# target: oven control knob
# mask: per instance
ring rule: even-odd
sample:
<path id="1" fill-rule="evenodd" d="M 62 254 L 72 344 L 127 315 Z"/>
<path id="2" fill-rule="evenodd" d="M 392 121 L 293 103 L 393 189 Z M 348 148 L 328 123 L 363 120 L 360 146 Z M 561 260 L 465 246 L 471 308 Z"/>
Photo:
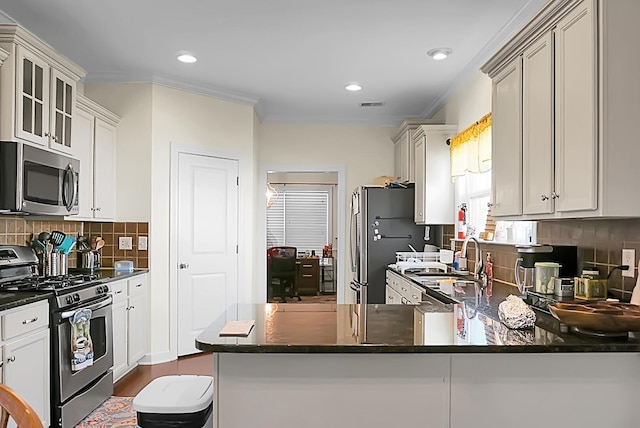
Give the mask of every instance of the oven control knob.
<path id="1" fill-rule="evenodd" d="M 80 297 L 78 293 L 75 293 L 73 296 L 73 300 L 76 302 L 80 301 Z"/>
<path id="2" fill-rule="evenodd" d="M 108 293 L 110 290 L 108 286 L 109 285 L 104 285 L 103 287 L 103 291 L 104 293 Z"/>
<path id="3" fill-rule="evenodd" d="M 73 303 L 73 299 L 71 295 L 67 295 L 65 299 L 65 301 L 68 305 L 69 304 Z"/>
<path id="4" fill-rule="evenodd" d="M 96 289 L 96 294 L 102 294 L 103 292 L 103 287 L 101 286 L 97 286 Z"/>

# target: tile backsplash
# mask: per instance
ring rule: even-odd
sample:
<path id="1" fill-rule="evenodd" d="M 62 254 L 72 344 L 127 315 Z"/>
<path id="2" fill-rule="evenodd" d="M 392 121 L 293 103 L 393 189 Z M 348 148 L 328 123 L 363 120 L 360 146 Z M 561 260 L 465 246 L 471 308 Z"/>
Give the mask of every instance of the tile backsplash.
<path id="1" fill-rule="evenodd" d="M 113 267 L 116 261 L 127 260 L 131 260 L 134 264 L 134 268 L 148 268 L 148 250 L 140 250 L 138 247 L 138 237 L 143 236 L 148 237 L 148 223 L 144 222 L 127 222 L 103 223 L 85 222 L 85 234 L 92 238 L 100 235 L 105 242 L 105 244 L 101 251 L 101 262 L 103 267 L 108 268 Z M 132 237 L 132 250 L 122 250 L 118 249 L 119 237 Z"/>
<path id="2" fill-rule="evenodd" d="M 585 266 L 593 266 L 599 270 L 601 276 L 605 277 L 613 270 L 608 283 L 608 288 L 611 295 L 625 301 L 629 301 L 633 289 L 635 285 L 638 272 L 634 272 L 634 277 L 622 277 L 620 269 L 612 270 L 621 263 L 622 248 L 636 250 L 636 266 L 640 253 L 640 218 L 637 219 L 585 219 L 542 221 L 538 222 L 537 230 L 538 242 L 542 244 L 569 245 L 575 245 L 578 250 L 578 270 Z M 487 250 L 492 253 L 494 278 L 515 286 L 514 279 L 514 267 L 517 256 L 516 248 L 511 245 L 483 243 L 480 248 L 485 258 Z M 446 226 L 443 234 L 445 245 L 453 238 L 453 226 Z M 474 260 L 473 246 L 470 246 L 468 256 L 469 260 Z M 456 248 L 460 250 L 461 242 L 456 242 Z"/>
<path id="3" fill-rule="evenodd" d="M 135 268 L 148 268 L 148 250 L 138 250 L 138 236 L 148 236 L 148 223 L 144 222 L 139 223 L 135 222 L 101 223 L 61 220 L 33 220 L 28 217 L 16 216 L 0 216 L 0 244 L 27 245 L 32 233 L 34 238 L 42 231 L 50 232 L 54 230 L 61 231 L 76 238 L 80 234 L 92 237 L 102 236 L 105 241 L 105 245 L 101 251 L 101 257 L 102 266 L 106 268 L 112 268 L 115 261 L 124 260 L 133 260 Z M 118 250 L 118 238 L 122 236 L 132 237 L 133 246 L 132 250 Z M 76 257 L 72 255 L 69 259 L 69 267 L 76 267 Z"/>

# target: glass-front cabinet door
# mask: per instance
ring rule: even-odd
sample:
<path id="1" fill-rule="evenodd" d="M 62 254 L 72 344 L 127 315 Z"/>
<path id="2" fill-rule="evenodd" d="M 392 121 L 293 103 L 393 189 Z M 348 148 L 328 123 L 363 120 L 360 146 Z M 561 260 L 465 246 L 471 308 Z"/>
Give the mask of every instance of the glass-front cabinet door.
<path id="1" fill-rule="evenodd" d="M 51 71 L 51 110 L 50 125 L 51 135 L 49 141 L 50 148 L 71 154 L 72 145 L 71 140 L 73 109 L 75 105 L 75 86 L 73 80 L 67 77 L 62 73 L 52 68 Z"/>
<path id="2" fill-rule="evenodd" d="M 17 46 L 16 57 L 17 64 L 16 91 L 17 96 L 16 125 L 16 137 L 42 145 L 48 145 L 49 135 L 49 65 L 39 57 L 21 46 Z"/>

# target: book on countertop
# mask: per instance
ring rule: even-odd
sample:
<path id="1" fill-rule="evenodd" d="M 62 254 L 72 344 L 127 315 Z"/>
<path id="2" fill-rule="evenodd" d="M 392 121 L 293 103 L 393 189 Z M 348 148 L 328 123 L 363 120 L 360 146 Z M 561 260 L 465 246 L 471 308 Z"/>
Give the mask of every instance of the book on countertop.
<path id="1" fill-rule="evenodd" d="M 221 337 L 247 337 L 250 333 L 254 325 L 255 320 L 239 320 L 237 321 L 231 321 L 227 322 L 225 326 L 220 330 L 219 335 Z"/>

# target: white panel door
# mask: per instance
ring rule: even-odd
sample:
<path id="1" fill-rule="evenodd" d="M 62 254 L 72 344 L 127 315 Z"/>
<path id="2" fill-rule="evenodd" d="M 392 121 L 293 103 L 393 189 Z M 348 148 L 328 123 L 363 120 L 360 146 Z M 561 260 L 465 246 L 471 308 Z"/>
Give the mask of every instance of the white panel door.
<path id="1" fill-rule="evenodd" d="M 550 31 L 523 52 L 523 214 L 530 214 L 552 213 L 554 206 L 553 202 L 554 180 L 553 95 L 553 75 L 554 71 L 553 62 L 552 34 Z"/>
<path id="2" fill-rule="evenodd" d="M 492 109 L 492 199 L 494 216 L 522 215 L 522 152 L 521 119 L 522 104 L 521 81 L 521 58 L 517 57 L 498 75 L 493 80 Z"/>
<path id="3" fill-rule="evenodd" d="M 185 355 L 199 352 L 195 347 L 195 339 L 200 332 L 212 324 L 221 329 L 228 320 L 237 318 L 237 273 L 238 257 L 237 253 L 238 217 L 238 161 L 205 156 L 180 153 L 178 163 L 178 292 L 178 355 Z"/>

